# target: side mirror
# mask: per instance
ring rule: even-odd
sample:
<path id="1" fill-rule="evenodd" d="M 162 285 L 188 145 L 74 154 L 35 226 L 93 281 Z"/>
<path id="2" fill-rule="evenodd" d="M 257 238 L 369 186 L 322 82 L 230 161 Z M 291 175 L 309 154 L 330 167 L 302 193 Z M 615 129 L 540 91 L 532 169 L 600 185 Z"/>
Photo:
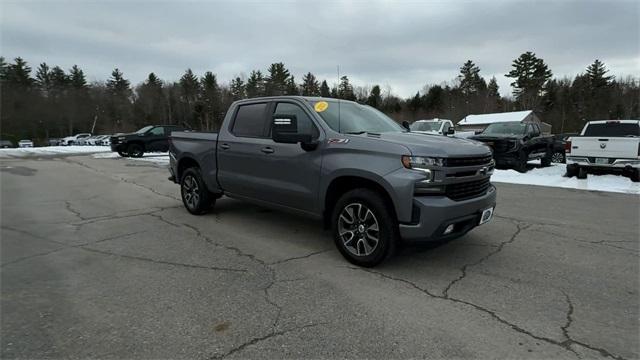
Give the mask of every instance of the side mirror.
<path id="1" fill-rule="evenodd" d="M 405 120 L 405 121 L 402 122 L 402 126 L 408 131 L 411 131 L 409 122 Z"/>
<path id="2" fill-rule="evenodd" d="M 274 114 L 272 124 L 272 138 L 274 142 L 295 144 L 297 143 L 308 144 L 313 141 L 313 136 L 309 133 L 298 133 L 297 119 L 296 115 L 278 114 Z"/>
<path id="3" fill-rule="evenodd" d="M 448 135 L 453 135 L 455 134 L 455 130 L 454 127 L 449 127 L 446 133 Z"/>

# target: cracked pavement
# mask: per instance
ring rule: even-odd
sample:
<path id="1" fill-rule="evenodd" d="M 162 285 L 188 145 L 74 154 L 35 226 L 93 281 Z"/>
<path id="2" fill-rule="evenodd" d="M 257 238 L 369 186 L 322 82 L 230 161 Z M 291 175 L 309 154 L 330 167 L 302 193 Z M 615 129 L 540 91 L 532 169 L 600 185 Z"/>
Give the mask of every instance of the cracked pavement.
<path id="1" fill-rule="evenodd" d="M 1 358 L 195 358 L 199 359 L 266 358 L 501 358 L 639 359 L 639 200 L 638 196 L 497 183 L 499 194 L 495 220 L 460 239 L 444 244 L 404 247 L 397 256 L 376 269 L 356 268 L 342 259 L 321 223 L 225 198 L 218 200 L 214 212 L 200 217 L 189 215 L 182 207 L 177 186 L 167 181 L 167 170 L 157 166 L 127 166 L 126 160 L 81 157 L 0 160 L 1 219 Z"/>

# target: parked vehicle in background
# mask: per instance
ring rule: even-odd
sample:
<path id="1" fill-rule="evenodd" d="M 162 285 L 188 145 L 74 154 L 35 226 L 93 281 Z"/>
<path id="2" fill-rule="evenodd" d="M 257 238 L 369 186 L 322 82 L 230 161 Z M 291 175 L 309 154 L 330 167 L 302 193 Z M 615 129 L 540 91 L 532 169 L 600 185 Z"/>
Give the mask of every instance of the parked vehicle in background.
<path id="1" fill-rule="evenodd" d="M 430 134 L 437 135 L 453 135 L 455 132 L 454 125 L 451 120 L 443 119 L 439 119 L 435 119 L 427 120 L 418 120 L 412 123 L 410 127 L 411 132 Z"/>
<path id="2" fill-rule="evenodd" d="M 18 147 L 21 148 L 30 148 L 34 147 L 34 143 L 30 140 L 26 139 L 25 139 L 18 141 Z"/>
<path id="3" fill-rule="evenodd" d="M 576 133 L 563 133 L 561 134 L 557 134 L 553 135 L 554 142 L 553 145 L 553 152 L 551 160 L 554 163 L 566 163 L 566 154 L 567 140 L 572 136 L 579 135 Z"/>
<path id="4" fill-rule="evenodd" d="M 324 220 L 326 226 L 331 228 L 337 248 L 348 261 L 361 266 L 373 266 L 390 257 L 400 239 L 415 241 L 453 240 L 491 219 L 496 200 L 496 189 L 490 182 L 493 166 L 490 148 L 478 142 L 443 136 L 427 136 L 408 131 L 381 112 L 372 107 L 345 100 L 290 96 L 238 100 L 232 104 L 223 121 L 220 133 L 172 132 L 169 152 L 171 180 L 180 184 L 183 203 L 191 214 L 203 214 L 223 195 Z"/>
<path id="5" fill-rule="evenodd" d="M 9 140 L 0 140 L 0 148 L 13 148 L 15 147 L 11 141 Z"/>
<path id="6" fill-rule="evenodd" d="M 92 146 L 99 145 L 98 142 L 102 140 L 104 137 L 108 137 L 110 135 L 97 135 L 86 139 L 81 142 L 81 145 L 90 145 Z"/>
<path id="7" fill-rule="evenodd" d="M 109 146 L 110 144 L 110 139 L 111 135 L 100 135 L 96 141 L 95 140 L 95 145 L 104 146 Z"/>
<path id="8" fill-rule="evenodd" d="M 603 120 L 587 122 L 580 135 L 569 139 L 567 149 L 567 170 L 566 175 L 570 177 L 575 176 L 582 179 L 586 178 L 588 173 L 613 173 L 622 174 L 629 177 L 635 182 L 640 181 L 640 120 Z"/>
<path id="9" fill-rule="evenodd" d="M 112 151 L 116 152 L 121 156 L 142 157 L 145 152 L 165 152 L 169 150 L 169 136 L 172 132 L 183 131 L 186 129 L 176 125 L 151 125 L 144 127 L 133 133 L 113 135 L 110 139 L 110 144 Z"/>
<path id="10" fill-rule="evenodd" d="M 51 146 L 59 146 L 61 143 L 61 139 L 59 138 L 49 138 L 48 141 L 48 145 Z"/>
<path id="11" fill-rule="evenodd" d="M 64 146 L 77 145 L 83 140 L 87 139 L 87 138 L 91 137 L 91 133 L 80 133 L 75 135 L 63 138 L 60 143 L 60 145 Z"/>
<path id="12" fill-rule="evenodd" d="M 540 127 L 537 123 L 510 122 L 492 123 L 480 134 L 468 138 L 483 142 L 492 148 L 494 158 L 497 166 L 513 168 L 520 172 L 527 172 L 527 161 L 540 159 L 543 167 L 549 166 L 552 160 L 554 141 L 552 136 L 542 135 Z"/>

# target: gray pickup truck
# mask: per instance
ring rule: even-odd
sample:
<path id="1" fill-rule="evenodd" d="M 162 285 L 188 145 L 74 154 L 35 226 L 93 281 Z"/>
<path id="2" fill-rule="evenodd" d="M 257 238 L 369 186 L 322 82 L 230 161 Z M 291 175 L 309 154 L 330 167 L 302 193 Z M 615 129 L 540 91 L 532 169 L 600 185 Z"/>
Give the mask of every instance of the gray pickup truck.
<path id="1" fill-rule="evenodd" d="M 496 203 L 496 188 L 489 182 L 494 166 L 490 149 L 483 143 L 462 139 L 413 133 L 372 107 L 344 100 L 308 97 L 284 96 L 243 100 L 233 103 L 225 116 L 219 133 L 173 132 L 170 141 L 170 180 L 180 184 L 183 203 L 191 214 L 203 214 L 223 195 L 278 209 L 322 219 L 327 228 L 331 228 L 337 248 L 348 261 L 361 266 L 374 266 L 392 255 L 399 241 L 433 241 L 453 239 L 490 220 Z"/>

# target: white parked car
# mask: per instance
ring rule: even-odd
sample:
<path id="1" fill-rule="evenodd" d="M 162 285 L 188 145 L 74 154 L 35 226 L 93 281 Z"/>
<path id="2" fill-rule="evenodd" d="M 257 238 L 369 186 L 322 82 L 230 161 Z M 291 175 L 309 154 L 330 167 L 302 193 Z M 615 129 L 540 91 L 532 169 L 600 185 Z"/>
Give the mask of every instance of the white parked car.
<path id="1" fill-rule="evenodd" d="M 632 181 L 636 182 L 640 181 L 640 120 L 604 120 L 602 121 L 591 121 L 586 124 L 579 136 L 571 137 L 566 143 L 566 153 L 567 173 L 568 177 L 576 176 L 582 179 L 586 178 L 588 173 L 619 173 L 630 177 Z"/>
<path id="2" fill-rule="evenodd" d="M 439 119 L 435 119 L 427 120 L 418 120 L 410 125 L 411 132 L 423 133 L 427 134 L 440 135 L 451 135 L 455 134 L 454 124 L 451 120 L 445 119 Z"/>
<path id="3" fill-rule="evenodd" d="M 33 141 L 24 139 L 25 140 L 20 140 L 18 143 L 18 147 L 21 148 L 30 148 L 34 147 Z"/>
<path id="4" fill-rule="evenodd" d="M 101 139 L 97 141 L 96 140 L 96 145 L 106 146 L 110 146 L 111 142 L 111 135 L 103 135 Z"/>
<path id="5" fill-rule="evenodd" d="M 81 140 L 85 140 L 92 136 L 91 135 L 90 133 L 81 133 L 72 136 L 66 137 L 61 140 L 60 145 L 67 146 L 80 144 Z"/>

